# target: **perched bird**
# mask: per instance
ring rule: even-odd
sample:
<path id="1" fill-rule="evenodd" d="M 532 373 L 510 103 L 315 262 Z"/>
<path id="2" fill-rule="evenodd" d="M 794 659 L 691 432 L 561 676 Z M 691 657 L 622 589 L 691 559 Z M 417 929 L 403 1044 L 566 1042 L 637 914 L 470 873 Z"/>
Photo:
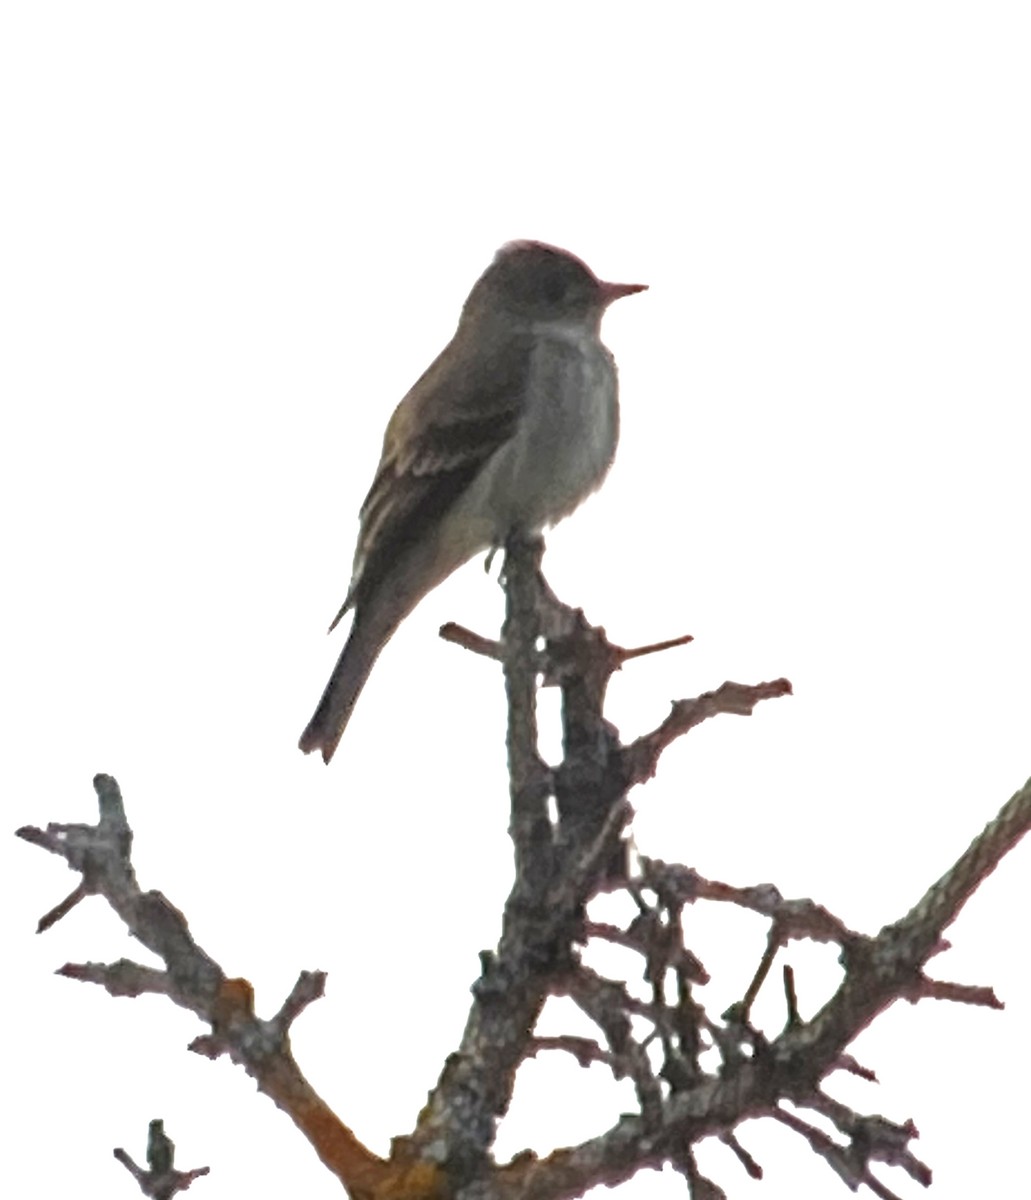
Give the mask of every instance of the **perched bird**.
<path id="1" fill-rule="evenodd" d="M 516 241 L 503 246 L 468 295 L 453 339 L 402 400 L 387 425 L 379 468 L 360 512 L 360 527 L 349 592 L 331 630 L 349 609 L 355 610 L 350 634 L 316 710 L 298 744 L 305 753 L 318 749 L 328 764 L 378 655 L 399 625 L 425 595 L 478 552 L 502 545 L 512 531 L 535 532 L 568 516 L 601 483 L 613 460 L 618 434 L 617 376 L 613 358 L 599 338 L 604 309 L 616 299 L 644 290 L 646 285 L 602 282 L 573 254 L 538 242 Z"/>

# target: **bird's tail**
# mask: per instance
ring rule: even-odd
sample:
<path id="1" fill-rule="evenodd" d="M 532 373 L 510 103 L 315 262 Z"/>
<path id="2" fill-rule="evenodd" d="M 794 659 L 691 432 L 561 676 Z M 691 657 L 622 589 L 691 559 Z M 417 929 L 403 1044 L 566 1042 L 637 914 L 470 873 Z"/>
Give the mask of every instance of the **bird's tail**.
<path id="1" fill-rule="evenodd" d="M 306 754 L 320 749 L 324 763 L 329 763 L 342 736 L 358 698 L 381 651 L 396 627 L 396 623 L 384 632 L 362 621 L 356 616 L 351 631 L 315 711 L 299 741 L 299 747 Z"/>
<path id="2" fill-rule="evenodd" d="M 357 700 L 379 655 L 400 624 L 427 593 L 482 547 L 479 533 L 474 529 L 472 538 L 453 536 L 442 542 L 438 536 L 428 536 L 397 557 L 392 569 L 367 586 L 361 599 L 354 603 L 354 618 L 348 638 L 314 714 L 300 739 L 299 746 L 305 754 L 320 749 L 324 762 L 329 763 L 343 734 Z"/>

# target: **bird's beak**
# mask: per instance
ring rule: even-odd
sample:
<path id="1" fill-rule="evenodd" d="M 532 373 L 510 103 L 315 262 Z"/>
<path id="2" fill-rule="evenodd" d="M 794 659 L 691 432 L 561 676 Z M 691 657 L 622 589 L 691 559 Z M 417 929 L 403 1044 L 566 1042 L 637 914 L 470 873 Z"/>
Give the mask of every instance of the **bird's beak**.
<path id="1" fill-rule="evenodd" d="M 648 285 L 642 284 L 626 284 L 601 281 L 599 285 L 603 305 L 607 306 L 617 299 L 647 290 Z"/>

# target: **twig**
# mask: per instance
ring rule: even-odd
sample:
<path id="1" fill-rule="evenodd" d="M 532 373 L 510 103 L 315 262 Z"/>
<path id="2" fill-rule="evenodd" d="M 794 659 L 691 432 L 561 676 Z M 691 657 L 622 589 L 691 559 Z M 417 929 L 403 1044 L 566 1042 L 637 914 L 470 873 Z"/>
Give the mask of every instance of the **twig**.
<path id="1" fill-rule="evenodd" d="M 536 1057 L 539 1053 L 547 1051 L 562 1051 L 573 1056 L 581 1068 L 589 1068 L 594 1062 L 608 1066 L 612 1069 L 615 1078 L 621 1078 L 625 1074 L 611 1053 L 605 1051 L 592 1039 L 573 1035 L 539 1036 L 532 1037 L 528 1045 L 528 1057 Z"/>
<path id="2" fill-rule="evenodd" d="M 644 782 L 654 777 L 662 752 L 674 741 L 702 722 L 720 714 L 750 716 L 757 704 L 764 700 L 790 695 L 792 690 L 789 680 L 779 679 L 771 682 L 750 686 L 727 681 L 713 692 L 706 693 L 694 699 L 685 699 L 674 702 L 669 715 L 655 731 L 640 737 L 625 747 L 622 753 L 624 778 L 628 785 Z"/>
<path id="3" fill-rule="evenodd" d="M 903 997 L 914 1002 L 921 999 L 938 999 L 1003 1010 L 1005 1006 L 991 987 L 970 985 L 934 980 L 922 976 L 919 982 Z"/>
<path id="4" fill-rule="evenodd" d="M 209 1173 L 210 1168 L 206 1166 L 184 1172 L 174 1169 L 174 1144 L 164 1131 L 162 1119 L 151 1120 L 149 1127 L 147 1153 L 148 1169 L 143 1169 L 136 1164 L 124 1149 L 116 1148 L 112 1154 L 135 1178 L 143 1194 L 156 1200 L 170 1200 L 175 1195 L 188 1189 L 193 1181 Z"/>
<path id="5" fill-rule="evenodd" d="M 132 935 L 166 964 L 163 973 L 123 959 L 113 964 L 67 964 L 60 973 L 70 978 L 100 984 L 116 995 L 129 996 L 158 991 L 212 1026 L 212 1033 L 196 1039 L 190 1048 L 214 1058 L 224 1053 L 243 1066 L 265 1093 L 295 1121 L 329 1169 L 358 1197 L 368 1196 L 372 1182 L 390 1178 L 390 1166 L 371 1153 L 335 1115 L 304 1078 L 289 1049 L 287 1026 L 313 996 L 310 982 L 297 986 L 272 1023 L 255 1017 L 251 985 L 245 980 L 227 978 L 219 966 L 194 942 L 184 915 L 157 891 L 141 892 L 129 856 L 132 838 L 118 786 L 112 777 L 99 774 L 94 781 L 101 818 L 95 826 L 49 824 L 45 831 L 30 826 L 19 830 L 18 836 L 65 859 L 71 868 L 82 872 L 85 892 L 102 895 L 125 923 Z M 301 980 L 321 978 L 318 972 Z"/>
<path id="6" fill-rule="evenodd" d="M 502 658 L 502 645 L 498 640 L 485 637 L 455 622 L 448 622 L 440 626 L 438 634 L 441 639 L 457 645 L 475 654 L 498 661 Z"/>
<path id="7" fill-rule="evenodd" d="M 694 641 L 693 635 L 682 635 L 682 636 L 639 647 L 626 649 L 618 646 L 614 648 L 617 656 L 623 663 L 636 658 L 661 652 L 688 644 Z"/>

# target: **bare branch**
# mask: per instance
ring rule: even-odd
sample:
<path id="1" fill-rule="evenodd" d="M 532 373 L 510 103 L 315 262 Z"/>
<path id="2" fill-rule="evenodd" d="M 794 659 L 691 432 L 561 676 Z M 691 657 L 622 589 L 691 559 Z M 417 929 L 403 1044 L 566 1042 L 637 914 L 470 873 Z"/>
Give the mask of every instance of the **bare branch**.
<path id="1" fill-rule="evenodd" d="M 500 643 L 448 625 L 441 636 L 503 663 L 507 698 L 511 820 L 516 868 L 496 952 L 484 952 L 461 1045 L 448 1059 L 411 1136 L 395 1139 L 388 1162 L 372 1154 L 311 1089 L 289 1051 L 289 1027 L 324 991 L 322 972 L 303 972 L 271 1021 L 256 1017 L 252 985 L 230 977 L 194 942 L 184 915 L 158 892 L 141 892 L 130 861 L 132 838 L 115 780 L 98 775 L 99 823 L 22 829 L 19 836 L 65 859 L 82 876 L 76 889 L 40 921 L 46 929 L 91 893 L 104 896 L 137 939 L 161 959 L 163 971 L 132 962 L 67 964 L 60 973 L 103 986 L 114 995 L 165 994 L 211 1026 L 190 1049 L 240 1063 L 307 1136 L 322 1159 L 357 1200 L 567 1200 L 600 1183 L 614 1186 L 644 1169 L 671 1164 L 683 1175 L 693 1196 L 714 1200 L 724 1192 L 698 1172 L 693 1148 L 702 1137 L 718 1137 L 754 1178 L 762 1172 L 734 1135 L 741 1121 L 766 1115 L 795 1130 L 853 1188 L 865 1185 L 885 1200 L 894 1196 L 870 1171 L 874 1161 L 900 1167 L 924 1185 L 931 1174 L 909 1149 L 916 1127 L 854 1112 L 821 1092 L 821 1081 L 836 1069 L 875 1079 L 846 1052 L 855 1036 L 897 999 L 941 998 L 993 1007 L 1001 1006 L 990 988 L 928 980 L 925 964 L 945 947 L 944 932 L 968 897 L 1031 824 L 1031 782 L 1015 795 L 959 860 L 904 918 L 873 936 L 858 933 L 810 899 L 786 900 L 772 884 L 743 888 L 705 879 L 688 867 L 645 858 L 631 875 L 626 832 L 633 815 L 627 790 L 653 776 L 664 748 L 701 722 L 719 714 L 749 715 L 760 701 L 791 694 L 786 679 L 751 686 L 729 682 L 697 698 L 677 701 L 660 727 L 624 746 L 603 713 L 609 677 L 626 660 L 686 642 L 686 637 L 626 652 L 552 595 L 540 573 L 541 541 L 512 539 L 505 550 L 506 619 Z M 498 1123 L 508 1109 L 519 1064 L 545 1049 L 570 1053 L 583 1067 L 598 1062 L 634 1083 L 638 1106 L 601 1135 L 538 1159 L 528 1153 L 499 1169 L 490 1155 Z M 745 996 L 719 1021 L 707 1015 L 694 989 L 709 976 L 684 941 L 683 908 L 699 899 L 740 905 L 769 921 L 765 951 Z M 808 1023 L 800 1018 L 791 969 L 783 971 L 788 1020 L 773 1041 L 749 1024 L 751 1007 L 781 947 L 802 938 L 841 946 L 842 979 L 833 995 Z M 622 980 L 605 978 L 581 964 L 581 948 L 590 937 L 604 939 L 639 954 L 650 1000 L 638 1000 Z M 562 760 L 551 768 L 538 750 L 536 695 L 539 677 L 562 688 Z M 602 1032 L 604 1043 L 572 1034 L 537 1035 L 537 1020 L 549 995 L 568 995 Z M 626 929 L 586 919 L 587 905 L 600 892 L 623 889 L 637 904 Z M 841 1144 L 782 1106 L 785 1100 L 820 1113 L 841 1131 Z M 171 1144 L 155 1139 L 155 1161 L 171 1166 Z M 118 1152 L 133 1174 L 147 1175 Z"/>
<path id="2" fill-rule="evenodd" d="M 845 1054 L 832 1066 L 832 1070 L 843 1070 L 869 1082 L 875 1083 L 880 1082 L 875 1072 L 861 1065 L 850 1055 Z"/>
<path id="3" fill-rule="evenodd" d="M 786 1024 L 791 1028 L 801 1023 L 798 1007 L 794 970 L 789 964 L 785 964 L 782 972 L 787 1012 Z"/>
<path id="4" fill-rule="evenodd" d="M 507 740 L 510 780 L 510 832 L 515 846 L 516 878 L 504 912 L 503 931 L 497 954 L 482 954 L 483 972 L 473 989 L 473 1001 L 459 1051 L 450 1056 L 410 1138 L 396 1144 L 399 1153 L 415 1161 L 445 1164 L 454 1187 L 468 1182 L 485 1171 L 498 1119 L 507 1111 L 518 1066 L 528 1052 L 533 1031 L 547 995 L 551 971 L 561 963 L 575 930 L 576 911 L 570 897 L 554 887 L 555 833 L 547 810 L 553 775 L 538 754 L 536 711 L 537 642 L 542 628 L 541 539 L 511 538 L 505 550 L 506 613 L 502 639 L 508 718 Z"/>
<path id="5" fill-rule="evenodd" d="M 483 636 L 456 622 L 450 621 L 439 626 L 438 635 L 441 639 L 461 647 L 477 655 L 496 661 L 503 661 L 503 645 L 501 641 Z M 625 648 L 610 643 L 611 670 L 617 670 L 627 661 L 681 647 L 694 641 L 693 635 L 684 635 L 635 648 Z M 546 655 L 538 655 L 539 670 L 547 672 L 548 664 Z M 545 674 L 544 686 L 553 686 L 558 680 Z"/>
<path id="6" fill-rule="evenodd" d="M 773 919 L 777 942 L 782 945 L 791 939 L 807 939 L 819 942 L 836 942 L 844 947 L 861 938 L 825 908 L 806 898 L 785 900 L 773 884 L 738 887 L 704 878 L 691 868 L 641 856 L 640 861 L 640 883 L 668 898 L 676 898 L 689 904 L 699 899 L 732 903 Z"/>
<path id="7" fill-rule="evenodd" d="M 150 1122 L 147 1147 L 148 1169 L 143 1169 L 136 1164 L 124 1149 L 116 1148 L 112 1154 L 135 1178 L 143 1194 L 156 1200 L 169 1200 L 178 1193 L 187 1190 L 193 1181 L 208 1174 L 210 1170 L 207 1166 L 184 1172 L 174 1169 L 174 1144 L 164 1131 L 163 1123 L 159 1118 Z"/>
<path id="8" fill-rule="evenodd" d="M 752 686 L 727 681 L 715 690 L 693 699 L 685 699 L 674 702 L 670 714 L 656 730 L 640 737 L 625 747 L 622 753 L 624 777 L 628 786 L 646 781 L 654 776 L 662 753 L 674 741 L 704 721 L 720 714 L 750 716 L 757 704 L 764 700 L 790 695 L 792 691 L 789 680 L 780 679 Z"/>
<path id="9" fill-rule="evenodd" d="M 527 1057 L 535 1057 L 540 1053 L 546 1051 L 562 1051 L 573 1056 L 580 1067 L 587 1068 L 594 1063 L 599 1063 L 610 1067 L 616 1079 L 621 1078 L 623 1074 L 618 1063 L 613 1055 L 603 1050 L 596 1042 L 589 1038 L 570 1035 L 536 1036 L 529 1041 Z"/>
<path id="10" fill-rule="evenodd" d="M 721 1135 L 719 1140 L 731 1149 L 745 1170 L 749 1177 L 758 1180 L 763 1179 L 763 1170 L 756 1160 L 743 1148 L 734 1134 L 729 1132 Z"/>
<path id="11" fill-rule="evenodd" d="M 921 999 L 939 999 L 1002 1010 L 1006 1007 L 998 998 L 991 987 L 971 985 L 932 980 L 922 976 L 917 985 L 905 998 L 915 1001 Z"/>
<path id="12" fill-rule="evenodd" d="M 632 1079 L 645 1122 L 656 1124 L 661 1121 L 662 1093 L 644 1047 L 633 1038 L 631 1024 L 626 1014 L 625 1002 L 626 994 L 624 987 L 581 968 L 568 974 L 562 989 L 602 1031 L 608 1044 L 616 1078 L 628 1076 Z"/>
<path id="13" fill-rule="evenodd" d="M 502 644 L 498 640 L 485 637 L 455 622 L 448 622 L 440 626 L 438 634 L 441 639 L 457 645 L 475 654 L 497 661 L 502 660 Z"/>
<path id="14" fill-rule="evenodd" d="M 900 1200 L 896 1193 L 892 1192 L 870 1173 L 868 1164 L 862 1161 L 856 1161 L 850 1147 L 841 1146 L 817 1128 L 779 1107 L 773 1114 L 777 1120 L 805 1138 L 812 1150 L 826 1161 L 854 1193 L 864 1183 L 882 1200 Z"/>
<path id="15" fill-rule="evenodd" d="M 281 1034 L 285 1034 L 291 1025 L 310 1004 L 324 996 L 327 973 L 320 971 L 302 971 L 291 992 L 274 1018 L 272 1023 Z"/>
<path id="16" fill-rule="evenodd" d="M 811 1098 L 808 1106 L 828 1119 L 851 1141 L 855 1153 L 865 1161 L 878 1161 L 900 1166 L 915 1180 L 925 1187 L 931 1184 L 931 1172 L 925 1165 L 914 1157 L 909 1149 L 909 1142 L 920 1136 L 912 1121 L 899 1125 L 878 1116 L 861 1116 L 845 1105 L 818 1090 Z"/>
<path id="17" fill-rule="evenodd" d="M 37 924 L 37 933 L 45 932 L 66 915 L 89 894 L 88 889 L 81 882 L 73 891 L 40 919 Z"/>
<path id="18" fill-rule="evenodd" d="M 911 951 L 923 957 L 929 955 L 945 930 L 955 919 L 968 899 L 1010 850 L 1014 848 L 1031 827 L 1031 779 L 1010 799 L 959 859 L 928 891 L 906 917 L 892 928 L 894 941 L 915 943 Z"/>
<path id="19" fill-rule="evenodd" d="M 246 980 L 226 978 L 220 967 L 194 942 L 184 915 L 157 891 L 141 892 L 128 855 L 133 840 L 116 781 L 100 774 L 94 781 L 101 815 L 97 825 L 49 825 L 45 831 L 30 827 L 17 831 L 23 839 L 65 858 L 71 868 L 82 872 L 84 890 L 103 896 L 125 923 L 131 935 L 165 962 L 163 973 L 126 960 L 113 964 L 67 964 L 60 973 L 71 978 L 100 984 L 116 995 L 129 996 L 159 991 L 212 1026 L 212 1034 L 195 1040 L 192 1048 L 213 1057 L 225 1053 L 244 1068 L 308 1138 L 322 1160 L 356 1196 L 368 1195 L 373 1182 L 391 1178 L 393 1169 L 369 1151 L 335 1115 L 304 1078 L 290 1051 L 285 1028 L 312 998 L 321 973 L 303 974 L 275 1020 L 266 1023 L 254 1015 L 252 987 Z"/>
<path id="20" fill-rule="evenodd" d="M 167 972 L 144 966 L 127 959 L 123 959 L 111 964 L 95 963 L 75 964 L 69 963 L 58 969 L 57 974 L 72 979 L 101 985 L 114 997 L 135 997 L 145 993 L 170 995 L 172 986 L 170 977 Z"/>
<path id="21" fill-rule="evenodd" d="M 684 635 L 674 638 L 649 644 L 644 646 L 628 649 L 615 646 L 616 653 L 621 662 L 629 661 L 636 658 L 662 652 L 689 644 L 694 640 L 693 635 Z"/>

